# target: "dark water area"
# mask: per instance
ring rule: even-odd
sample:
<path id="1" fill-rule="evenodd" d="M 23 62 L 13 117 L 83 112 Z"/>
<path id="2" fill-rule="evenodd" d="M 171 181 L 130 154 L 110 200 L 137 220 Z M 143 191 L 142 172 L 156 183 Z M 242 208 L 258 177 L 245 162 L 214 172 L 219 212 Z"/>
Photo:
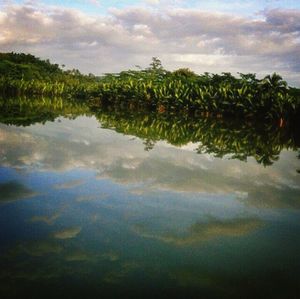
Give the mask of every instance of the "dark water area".
<path id="1" fill-rule="evenodd" d="M 0 99 L 0 298 L 161 298 L 298 298 L 300 293 L 300 180 L 299 137 L 296 125 L 290 124 L 281 127 L 277 124 L 196 117 L 188 115 L 157 114 L 124 107 L 92 107 L 86 103 L 56 99 L 15 99 Z"/>

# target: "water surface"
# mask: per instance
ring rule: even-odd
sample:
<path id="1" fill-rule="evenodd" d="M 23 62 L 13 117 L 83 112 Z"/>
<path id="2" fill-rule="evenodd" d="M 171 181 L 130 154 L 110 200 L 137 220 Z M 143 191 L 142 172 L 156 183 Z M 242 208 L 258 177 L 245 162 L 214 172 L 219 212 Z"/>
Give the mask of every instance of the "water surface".
<path id="1" fill-rule="evenodd" d="M 298 141 L 296 135 L 271 127 L 254 130 L 251 124 L 235 127 L 221 120 L 192 120 L 186 117 L 158 116 L 111 109 L 94 112 L 83 105 L 61 103 L 55 100 L 36 105 L 34 101 L 22 103 L 15 99 L 2 105 L 0 132 L 0 298 L 54 298 L 123 297 L 127 294 L 133 297 L 230 298 L 295 298 L 299 295 L 300 253 L 300 185 Z"/>

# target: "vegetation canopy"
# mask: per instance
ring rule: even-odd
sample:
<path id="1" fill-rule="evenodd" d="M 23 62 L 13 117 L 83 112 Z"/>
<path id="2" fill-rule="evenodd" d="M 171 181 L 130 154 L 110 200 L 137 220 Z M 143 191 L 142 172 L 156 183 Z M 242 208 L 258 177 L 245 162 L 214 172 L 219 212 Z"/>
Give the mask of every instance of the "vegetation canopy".
<path id="1" fill-rule="evenodd" d="M 300 89 L 289 87 L 279 74 L 274 73 L 262 79 L 257 79 L 255 74 L 239 74 L 239 78 L 234 77 L 231 73 L 214 74 L 206 73 L 198 75 L 188 69 L 179 69 L 171 72 L 164 69 L 161 62 L 157 57 L 153 57 L 150 67 L 143 69 L 123 71 L 119 73 L 110 73 L 100 77 L 92 75 L 83 75 L 77 70 L 63 70 L 56 64 L 51 64 L 48 60 L 44 61 L 29 54 L 4 53 L 0 55 L 0 94 L 5 95 L 39 95 L 76 97 L 90 100 L 94 107 L 111 104 L 130 105 L 137 107 L 143 107 L 161 113 L 169 111 L 192 113 L 207 115 L 211 114 L 219 117 L 228 116 L 234 116 L 248 118 L 261 118 L 269 120 L 278 120 L 281 127 L 287 121 L 300 117 Z"/>

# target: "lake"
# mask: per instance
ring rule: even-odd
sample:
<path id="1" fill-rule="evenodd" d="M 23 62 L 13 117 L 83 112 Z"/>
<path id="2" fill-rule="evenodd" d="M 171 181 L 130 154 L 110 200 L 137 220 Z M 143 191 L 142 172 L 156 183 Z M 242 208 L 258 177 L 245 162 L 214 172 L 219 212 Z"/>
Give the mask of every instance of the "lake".
<path id="1" fill-rule="evenodd" d="M 238 123 L 222 119 L 193 118 L 187 115 L 169 115 L 148 113 L 126 108 L 109 107 L 91 108 L 82 103 L 58 99 L 1 99 L 0 106 L 0 298 L 115 298 L 127 296 L 139 298 L 151 297 L 199 298 L 298 298 L 300 291 L 300 183 L 299 134 L 293 129 L 246 121 Z"/>

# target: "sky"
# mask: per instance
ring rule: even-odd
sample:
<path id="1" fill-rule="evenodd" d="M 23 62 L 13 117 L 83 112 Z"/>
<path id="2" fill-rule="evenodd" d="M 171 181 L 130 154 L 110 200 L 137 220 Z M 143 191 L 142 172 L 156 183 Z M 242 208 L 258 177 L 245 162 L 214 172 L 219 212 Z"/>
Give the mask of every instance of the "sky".
<path id="1" fill-rule="evenodd" d="M 0 0 L 0 52 L 21 52 L 30 53 L 54 63 L 63 64 L 68 68 L 76 68 L 85 73 L 93 73 L 98 75 L 109 72 L 116 72 L 138 66 L 147 67 L 153 57 L 158 57 L 166 69 L 190 68 L 197 73 L 211 72 L 216 73 L 231 72 L 236 76 L 238 72 L 245 73 L 255 73 L 260 77 L 270 73 L 277 72 L 293 86 L 300 86 L 300 1 L 280 0 L 243 1 L 231 0 L 227 1 L 213 0 L 154 0 L 130 1 L 78 0 L 22 1 Z"/>

